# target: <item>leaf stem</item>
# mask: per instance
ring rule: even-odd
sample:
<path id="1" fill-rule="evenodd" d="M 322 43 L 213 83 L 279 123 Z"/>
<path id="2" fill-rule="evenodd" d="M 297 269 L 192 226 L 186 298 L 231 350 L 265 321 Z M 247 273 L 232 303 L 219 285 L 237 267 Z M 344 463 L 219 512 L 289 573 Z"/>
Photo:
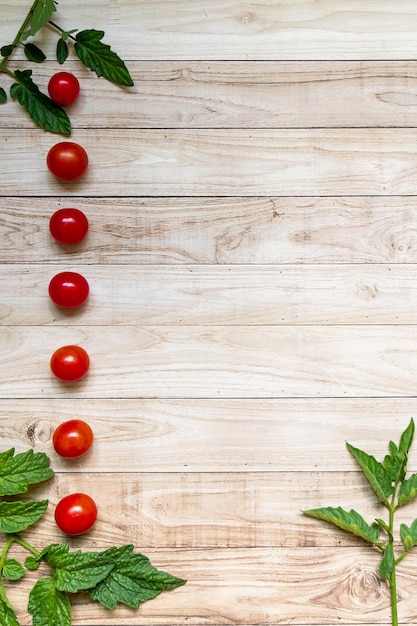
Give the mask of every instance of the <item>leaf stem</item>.
<path id="1" fill-rule="evenodd" d="M 36 557 L 39 557 L 40 553 L 36 548 L 23 539 L 18 535 L 14 534 L 9 536 L 11 537 L 13 542 L 15 542 L 24 548 Z"/>
<path id="2" fill-rule="evenodd" d="M 60 27 L 60 26 L 53 22 L 54 21 L 49 20 L 48 23 L 60 33 L 65 39 L 69 37 L 70 38 L 75 42 L 76 38 L 72 36 L 71 32 L 76 32 L 76 29 L 75 29 L 71 31 L 66 31 Z"/>
<path id="3" fill-rule="evenodd" d="M 23 34 L 30 23 L 36 6 L 40 0 L 35 0 L 28 13 L 26 17 L 18 31 L 11 45 L 13 46 L 9 54 L 3 57 L 0 63 L 0 72 L 8 73 L 5 69 L 9 60 L 13 53 L 15 48 L 19 43 L 21 39 Z"/>

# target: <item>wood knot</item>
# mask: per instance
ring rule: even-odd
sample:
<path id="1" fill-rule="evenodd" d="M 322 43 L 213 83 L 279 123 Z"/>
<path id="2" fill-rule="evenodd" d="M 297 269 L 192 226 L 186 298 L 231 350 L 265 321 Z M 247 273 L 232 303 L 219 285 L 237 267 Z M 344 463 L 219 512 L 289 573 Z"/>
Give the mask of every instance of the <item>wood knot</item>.
<path id="1" fill-rule="evenodd" d="M 52 437 L 53 433 L 53 428 L 48 422 L 41 420 L 29 424 L 26 428 L 26 437 L 30 442 L 32 446 L 36 446 L 37 442 L 42 444 L 50 441 Z"/>
<path id="2" fill-rule="evenodd" d="M 381 598 L 385 596 L 381 584 L 382 582 L 376 573 L 366 570 L 356 570 L 351 576 L 349 582 L 349 594 L 353 603 L 357 605 L 364 606 L 362 605 L 376 606 L 380 604 Z"/>

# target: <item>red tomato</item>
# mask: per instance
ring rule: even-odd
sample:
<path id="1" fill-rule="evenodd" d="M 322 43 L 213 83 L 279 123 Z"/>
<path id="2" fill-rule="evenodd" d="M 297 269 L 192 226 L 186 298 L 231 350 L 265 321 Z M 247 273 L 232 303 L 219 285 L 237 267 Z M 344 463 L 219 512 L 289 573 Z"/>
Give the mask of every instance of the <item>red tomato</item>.
<path id="1" fill-rule="evenodd" d="M 49 226 L 50 232 L 54 239 L 63 244 L 74 244 L 80 242 L 85 236 L 88 230 L 88 220 L 85 214 L 81 211 L 75 208 L 64 208 L 55 212 L 50 219 Z"/>
<path id="2" fill-rule="evenodd" d="M 61 456 L 67 458 L 77 458 L 86 454 L 91 447 L 93 442 L 93 432 L 90 426 L 84 420 L 74 419 L 61 423 L 55 430 L 53 436 L 53 445 L 56 452 Z"/>
<path id="3" fill-rule="evenodd" d="M 60 105 L 64 106 L 72 104 L 78 97 L 80 90 L 80 85 L 78 79 L 73 74 L 66 72 L 58 72 L 50 78 L 48 85 L 48 91 L 50 98 Z"/>
<path id="4" fill-rule="evenodd" d="M 89 285 L 86 279 L 80 274 L 76 272 L 64 271 L 54 276 L 50 281 L 48 290 L 50 298 L 57 306 L 65 308 L 75 308 L 81 306 L 87 299 L 89 292 Z"/>
<path id="5" fill-rule="evenodd" d="M 83 147 L 76 143 L 68 141 L 63 141 L 52 146 L 47 155 L 47 167 L 52 174 L 58 178 L 69 181 L 75 180 L 84 174 L 88 165 L 88 155 Z"/>
<path id="6" fill-rule="evenodd" d="M 62 532 L 68 535 L 79 535 L 88 532 L 95 524 L 97 517 L 97 507 L 94 501 L 89 495 L 82 493 L 75 493 L 67 496 L 60 500 L 55 509 L 55 520 L 57 525 Z"/>
<path id="7" fill-rule="evenodd" d="M 80 380 L 87 374 L 90 363 L 88 353 L 81 347 L 77 345 L 66 345 L 57 349 L 53 354 L 50 360 L 50 367 L 54 375 L 60 380 L 66 382 L 70 382 Z"/>

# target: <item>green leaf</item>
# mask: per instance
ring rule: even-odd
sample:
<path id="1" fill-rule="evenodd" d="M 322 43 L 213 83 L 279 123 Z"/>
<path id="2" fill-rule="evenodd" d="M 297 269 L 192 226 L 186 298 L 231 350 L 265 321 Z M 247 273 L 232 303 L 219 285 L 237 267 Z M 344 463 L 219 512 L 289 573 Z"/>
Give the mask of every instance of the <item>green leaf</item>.
<path id="1" fill-rule="evenodd" d="M 390 442 L 391 454 L 385 456 L 384 461 L 384 466 L 392 482 L 397 483 L 403 480 L 405 476 L 406 472 L 406 467 L 408 458 L 407 454 L 397 448 L 396 444 L 394 442 Z"/>
<path id="2" fill-rule="evenodd" d="M 9 45 L 5 45 L 0 48 L 0 54 L 4 57 L 10 56 L 15 48 L 16 46 L 12 44 L 7 44 Z"/>
<path id="3" fill-rule="evenodd" d="M 380 531 L 379 525 L 375 521 L 370 527 L 361 515 L 352 509 L 348 512 L 341 507 L 325 507 L 323 508 L 313 509 L 302 511 L 305 515 L 328 522 L 365 540 L 373 544 L 377 542 Z"/>
<path id="4" fill-rule="evenodd" d="M 16 501 L 8 502 L 4 501 L 0 502 L 0 531 L 7 533 L 17 533 L 27 529 L 41 518 L 47 509 L 48 503 L 47 499 L 42 501 L 36 501 L 22 502 Z"/>
<path id="5" fill-rule="evenodd" d="M 0 454 L 0 496 L 15 495 L 27 492 L 30 485 L 39 483 L 49 479 L 55 474 L 49 466 L 50 461 L 46 454 L 38 452 L 34 453 L 32 449 L 16 455 L 14 454 L 15 450 L 13 448 Z"/>
<path id="6" fill-rule="evenodd" d="M 54 544 L 42 553 L 42 557 L 52 569 L 57 590 L 75 593 L 81 590 L 89 589 L 95 586 L 107 576 L 114 566 L 114 561 L 110 557 L 98 552 L 86 552 L 78 551 L 70 552 L 68 544 Z"/>
<path id="7" fill-rule="evenodd" d="M 21 579 L 25 574 L 25 570 L 21 563 L 16 560 L 17 559 L 9 558 L 5 561 L 3 568 L 3 574 L 5 578 L 9 580 L 14 581 Z"/>
<path id="8" fill-rule="evenodd" d="M 392 543 L 388 543 L 384 551 L 383 558 L 382 558 L 379 570 L 381 578 L 384 580 L 389 580 L 394 570 L 395 566 L 395 560 Z"/>
<path id="9" fill-rule="evenodd" d="M 398 502 L 398 506 L 402 506 L 415 498 L 417 494 L 417 473 L 414 473 L 406 480 L 400 486 Z"/>
<path id="10" fill-rule="evenodd" d="M 58 63 L 62 65 L 66 60 L 68 58 L 68 54 L 69 54 L 67 42 L 62 38 L 60 38 L 57 43 L 56 54 L 57 59 Z"/>
<path id="11" fill-rule="evenodd" d="M 379 518 L 375 518 L 377 519 L 375 520 L 381 530 L 384 530 L 388 535 L 392 536 L 391 530 L 390 529 L 387 523 L 383 520 Z"/>
<path id="12" fill-rule="evenodd" d="M 347 442 L 346 446 L 358 463 L 380 501 L 388 505 L 388 498 L 395 491 L 389 474 L 386 470 L 385 467 L 372 456 L 348 443 Z"/>
<path id="13" fill-rule="evenodd" d="M 24 39 L 30 36 L 34 36 L 51 18 L 56 9 L 54 0 L 37 0 L 32 8 L 32 12 L 31 23 L 30 29 L 23 35 Z"/>
<path id="14" fill-rule="evenodd" d="M 403 545 L 406 551 L 408 551 L 412 548 L 417 545 L 417 519 L 415 519 L 410 527 L 403 523 L 400 526 L 400 534 Z"/>
<path id="15" fill-rule="evenodd" d="M 108 80 L 119 85 L 130 86 L 134 84 L 129 72 L 124 62 L 116 53 L 112 51 L 109 45 L 105 44 L 101 41 L 105 33 L 94 29 L 77 32 L 74 48 L 76 54 L 83 64 L 96 73 L 98 77 L 102 76 Z"/>
<path id="16" fill-rule="evenodd" d="M 71 626 L 71 605 L 68 597 L 66 593 L 58 590 L 55 585 L 55 581 L 50 578 L 46 578 L 37 581 L 29 595 L 28 610 L 33 615 L 32 626 Z"/>
<path id="17" fill-rule="evenodd" d="M 40 560 L 33 556 L 27 556 L 25 560 L 25 566 L 28 570 L 33 571 L 37 570 L 40 564 Z"/>
<path id="18" fill-rule="evenodd" d="M 133 608 L 138 608 L 140 604 L 157 596 L 163 591 L 171 590 L 185 584 L 186 581 L 159 570 L 154 567 L 146 556 L 132 552 L 134 546 L 129 545 L 119 548 L 112 548 L 102 554 L 111 556 L 115 563 L 114 567 L 106 578 L 93 589 L 89 591 L 90 596 L 109 609 L 114 609 L 119 602 Z"/>
<path id="19" fill-rule="evenodd" d="M 13 609 L 7 601 L 0 597 L 0 622 L 1 626 L 20 626 L 15 613 Z"/>
<path id="20" fill-rule="evenodd" d="M 399 449 L 407 455 L 412 445 L 414 435 L 415 427 L 413 418 L 412 417 L 408 426 L 402 434 L 400 440 Z"/>
<path id="21" fill-rule="evenodd" d="M 7 94 L 4 88 L 0 87 L 0 104 L 2 104 L 7 101 Z"/>
<path id="22" fill-rule="evenodd" d="M 38 63 L 42 63 L 46 59 L 46 55 L 43 52 L 39 47 L 32 43 L 24 44 L 24 51 L 26 58 L 30 61 Z"/>
<path id="23" fill-rule="evenodd" d="M 53 102 L 50 98 L 43 94 L 31 79 L 31 70 L 26 70 L 22 71 L 16 70 L 14 74 L 18 82 L 11 85 L 11 93 L 12 97 L 17 99 L 22 106 L 24 106 L 32 119 L 36 124 L 45 130 L 67 136 L 71 134 L 71 124 L 67 114 L 62 107 Z"/>

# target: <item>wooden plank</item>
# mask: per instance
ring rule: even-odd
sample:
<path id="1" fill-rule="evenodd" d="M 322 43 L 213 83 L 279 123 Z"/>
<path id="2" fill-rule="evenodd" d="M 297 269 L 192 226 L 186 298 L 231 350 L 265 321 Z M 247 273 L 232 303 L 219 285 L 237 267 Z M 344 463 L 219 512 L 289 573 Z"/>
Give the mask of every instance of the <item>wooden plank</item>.
<path id="1" fill-rule="evenodd" d="M 79 0 L 58 8 L 57 22 L 65 28 L 97 28 L 106 31 L 106 40 L 124 59 L 249 59 L 332 59 L 413 59 L 415 55 L 415 43 L 417 31 L 416 8 L 413 0 L 398 0 L 393 6 L 383 2 L 367 3 L 349 0 L 335 0 L 331 3 L 286 0 L 278 4 L 273 0 L 257 0 L 246 7 L 236 0 L 226 3 L 214 0 L 209 5 L 201 0 L 196 0 L 191 3 L 187 0 L 166 0 L 139 2 L 132 0 L 121 0 L 117 3 L 92 0 L 88 5 Z M 1 11 L 3 39 L 2 45 L 12 40 L 28 9 L 23 6 L 18 12 L 11 0 L 4 0 Z M 44 50 L 51 55 L 55 54 L 56 37 L 51 34 L 43 43 Z"/>
<path id="2" fill-rule="evenodd" d="M 289 327 L 202 326 L 196 327 L 149 326 L 81 327 L 0 327 L 2 351 L 0 358 L 0 398 L 74 397 L 93 398 L 189 398 L 333 397 L 394 397 L 415 395 L 415 369 L 417 365 L 417 346 L 413 326 L 333 326 L 315 326 Z M 69 343 L 81 344 L 91 356 L 90 372 L 85 379 L 73 384 L 64 384 L 54 379 L 49 370 L 49 359 L 56 348 Z"/>
<path id="3" fill-rule="evenodd" d="M 229 129 L 133 130 L 117 129 L 104 133 L 97 129 L 78 131 L 73 138 L 83 144 L 91 158 L 89 170 L 80 181 L 62 183 L 47 171 L 45 161 L 48 150 L 57 141 L 45 132 L 41 137 L 36 130 L 21 133 L 0 130 L 0 144 L 7 153 L 8 158 L 4 165 L 2 177 L 3 194 L 20 196 L 37 195 L 108 196 L 119 190 L 119 196 L 140 195 L 160 196 L 167 195 L 244 195 L 291 195 L 306 196 L 414 194 L 417 186 L 417 157 L 415 152 L 416 132 L 409 129 L 347 129 L 253 130 Z"/>
<path id="4" fill-rule="evenodd" d="M 280 62 L 262 61 L 131 61 L 128 66 L 135 84 L 127 96 L 111 83 L 100 81 L 100 102 L 97 102 L 98 82 L 91 77 L 91 72 L 75 61 L 68 61 L 65 67 L 75 73 L 81 84 L 81 95 L 68 111 L 74 128 L 211 128 L 378 127 L 415 127 L 417 79 L 414 61 L 407 62 L 365 61 Z M 2 110 L 2 128 L 33 128 L 33 123 L 16 101 L 10 101 Z M 62 67 L 49 61 L 36 70 L 37 83 L 46 94 L 50 76 Z"/>
<path id="5" fill-rule="evenodd" d="M 355 398 L 211 399 L 125 399 L 121 398 L 93 399 L 72 397 L 70 402 L 63 402 L 62 397 L 56 395 L 50 398 L 20 399 L 0 399 L 0 422 L 2 426 L 2 444 L 5 449 L 13 447 L 20 452 L 30 447 L 53 456 L 53 465 L 57 470 L 76 472 L 118 472 L 122 468 L 124 472 L 187 472 L 270 471 L 323 472 L 335 469 L 351 473 L 356 468 L 345 448 L 345 440 L 381 459 L 386 455 L 389 438 L 397 441 L 412 417 L 416 418 L 416 398 Z M 88 456 L 71 464 L 52 453 L 51 443 L 53 431 L 61 422 L 72 419 L 75 415 L 90 423 L 95 433 L 95 444 Z M 409 471 L 417 471 L 416 453 L 411 451 L 409 461 Z"/>
<path id="6" fill-rule="evenodd" d="M 161 263 L 167 264 L 198 263 L 220 264 L 227 263 L 300 263 L 415 263 L 417 259 L 417 231 L 415 227 L 415 197 L 307 197 L 249 197 L 223 198 L 219 197 L 121 198 L 56 197 L 24 198 L 6 196 L 0 199 L 0 235 L 1 239 L 0 260 L 3 264 L 24 263 L 40 263 L 55 264 L 80 262 L 104 266 L 108 264 Z M 74 205 L 83 210 L 90 219 L 90 231 L 85 241 L 75 246 L 61 246 L 52 240 L 48 228 L 50 216 L 59 208 Z"/>
<path id="7" fill-rule="evenodd" d="M 187 550 L 176 549 L 147 551 L 148 555 L 156 566 L 188 579 L 186 586 L 161 595 L 155 600 L 143 604 L 137 612 L 121 607 L 110 613 L 94 604 L 83 595 L 74 598 L 74 626 L 101 625 L 127 626 L 139 623 L 144 626 L 192 624 L 198 626 L 221 624 L 241 624 L 245 626 L 292 624 L 307 626 L 342 623 L 359 625 L 370 624 L 390 624 L 390 605 L 388 587 L 377 577 L 378 555 L 366 547 L 333 549 L 326 551 L 315 548 L 292 548 L 238 549 L 225 551 L 221 549 Z M 414 560 L 410 557 L 399 565 L 399 584 L 402 590 L 399 599 L 400 620 L 413 624 L 415 612 L 414 593 L 416 578 Z M 14 592 L 21 607 L 25 606 L 28 593 L 37 573 L 28 573 L 25 579 Z M 22 623 L 29 623 L 27 613 L 21 608 L 18 617 Z"/>
<path id="8" fill-rule="evenodd" d="M 29 272 L 26 264 L 0 267 L 0 291 L 3 295 L 0 307 L 0 325 L 41 325 L 45 324 L 85 326 L 150 325 L 241 325 L 365 324 L 417 324 L 417 312 L 412 304 L 416 297 L 417 284 L 413 265 L 327 265 L 305 266 L 291 265 L 279 266 L 245 265 L 223 266 L 197 265 L 175 266 L 160 265 L 136 266 L 93 266 L 70 263 L 47 269 L 42 265 L 32 266 Z M 48 284 L 56 274 L 68 270 L 78 272 L 89 281 L 90 291 L 87 303 L 78 309 L 65 309 L 55 306 L 48 295 Z M 34 320 L 33 306 L 37 312 Z M 31 301 L 31 308 L 24 305 Z"/>

